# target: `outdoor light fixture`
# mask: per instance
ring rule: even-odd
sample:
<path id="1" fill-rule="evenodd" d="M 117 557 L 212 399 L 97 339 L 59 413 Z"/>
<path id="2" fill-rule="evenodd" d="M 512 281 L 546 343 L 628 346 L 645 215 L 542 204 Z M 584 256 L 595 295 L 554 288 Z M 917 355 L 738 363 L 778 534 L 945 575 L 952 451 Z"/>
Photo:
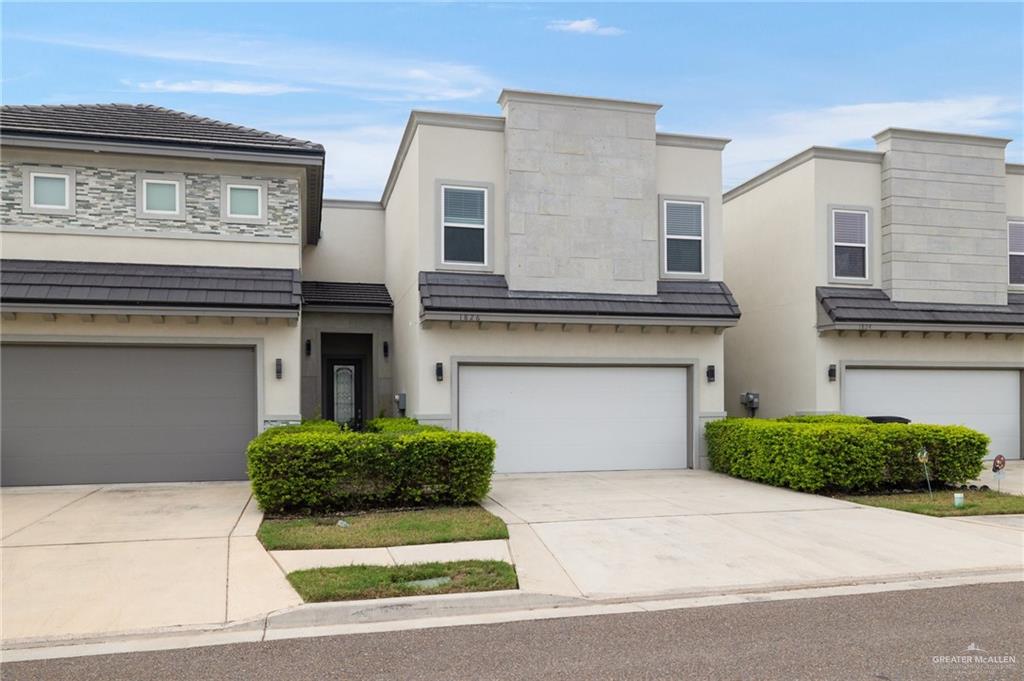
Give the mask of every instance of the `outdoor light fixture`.
<path id="1" fill-rule="evenodd" d="M 708 365 L 706 369 L 706 374 L 707 382 L 714 383 L 716 379 L 716 373 L 714 365 Z"/>
<path id="2" fill-rule="evenodd" d="M 438 382 L 442 382 L 444 379 L 444 372 L 443 363 L 437 362 L 435 365 L 435 377 Z"/>
<path id="3" fill-rule="evenodd" d="M 283 374 L 283 361 L 280 357 L 275 360 L 275 374 L 277 379 L 281 379 Z"/>
<path id="4" fill-rule="evenodd" d="M 828 380 L 831 382 L 835 382 L 837 377 L 837 366 L 834 364 L 829 364 L 827 372 Z"/>
<path id="5" fill-rule="evenodd" d="M 389 345 L 388 341 L 383 341 L 382 346 L 382 353 L 384 358 L 388 358 L 389 356 Z"/>
<path id="6" fill-rule="evenodd" d="M 312 351 L 312 344 L 310 339 L 306 339 L 305 342 L 305 354 L 306 356 L 310 356 Z"/>

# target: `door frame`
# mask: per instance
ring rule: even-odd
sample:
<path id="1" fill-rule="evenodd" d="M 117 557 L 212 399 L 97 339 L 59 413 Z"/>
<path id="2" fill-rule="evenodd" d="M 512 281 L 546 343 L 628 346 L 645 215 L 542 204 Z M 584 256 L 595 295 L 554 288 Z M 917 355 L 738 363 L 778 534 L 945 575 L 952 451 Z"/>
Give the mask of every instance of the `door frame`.
<path id="1" fill-rule="evenodd" d="M 700 423 L 699 392 L 696 388 L 696 368 L 701 364 L 697 358 L 664 359 L 660 358 L 565 358 L 451 356 L 449 365 L 451 369 L 451 421 L 453 430 L 459 430 L 459 393 L 460 371 L 463 366 L 525 366 L 576 367 L 675 368 L 684 369 L 686 377 L 687 413 L 682 416 L 686 419 L 687 433 L 685 459 L 685 468 L 692 469 L 696 467 L 696 452 L 700 451 L 700 439 L 702 435 L 696 425 Z"/>
<path id="2" fill-rule="evenodd" d="M 333 387 L 334 389 L 333 372 L 334 367 L 340 365 L 350 365 L 355 367 L 355 375 L 354 388 L 356 395 L 357 412 L 354 427 L 358 429 L 367 420 L 365 414 L 367 399 L 366 383 L 365 375 L 367 364 L 363 355 L 341 354 L 327 354 L 322 356 L 321 363 L 321 382 L 322 390 L 323 418 L 329 420 L 335 420 Z"/>

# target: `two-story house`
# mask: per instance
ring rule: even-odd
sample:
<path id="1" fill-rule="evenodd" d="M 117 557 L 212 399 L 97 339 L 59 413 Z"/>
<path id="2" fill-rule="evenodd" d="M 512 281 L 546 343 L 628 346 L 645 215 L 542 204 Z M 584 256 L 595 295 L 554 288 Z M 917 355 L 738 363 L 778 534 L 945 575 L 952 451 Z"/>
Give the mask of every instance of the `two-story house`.
<path id="1" fill-rule="evenodd" d="M 991 436 L 990 454 L 1021 458 L 1024 351 L 1024 166 L 1005 163 L 1007 139 L 892 128 L 875 135 L 876 151 L 811 147 L 724 194 L 726 276 L 744 310 L 743 324 L 726 336 L 727 404 L 730 415 L 744 415 L 741 393 L 760 393 L 759 415 L 772 417 L 795 413 L 841 413 L 902 416 L 920 422 L 966 424 Z"/>
<path id="2" fill-rule="evenodd" d="M 721 151 L 728 140 L 656 132 L 656 104 L 504 90 L 500 117 L 413 111 L 379 203 L 325 201 L 322 240 L 304 251 L 303 341 L 305 349 L 303 414 L 344 420 L 393 408 L 426 423 L 489 433 L 498 440 L 497 471 L 527 471 L 670 468 L 700 465 L 702 422 L 723 416 L 723 330 L 736 324 L 740 312 L 722 280 Z"/>
<path id="3" fill-rule="evenodd" d="M 535 471 L 673 468 L 701 465 L 702 423 L 724 416 L 723 331 L 736 324 L 740 312 L 723 280 L 721 152 L 728 140 L 656 132 L 654 104 L 505 90 L 499 116 L 412 112 L 380 202 L 321 200 L 324 151 L 314 144 L 147 106 L 4 107 L 2 122 L 3 483 L 16 484 L 243 478 L 245 440 L 270 423 L 317 417 L 355 424 L 377 414 L 403 414 L 450 428 L 488 432 L 498 440 L 498 471 Z"/>
<path id="4" fill-rule="evenodd" d="M 245 444 L 267 424 L 300 418 L 300 271 L 303 244 L 315 244 L 320 230 L 324 150 L 318 145 L 151 106 L 102 105 L 94 106 L 4 106 L 0 120 L 2 159 L 0 164 L 2 315 L 2 474 L 3 485 L 233 479 L 245 478 Z"/>

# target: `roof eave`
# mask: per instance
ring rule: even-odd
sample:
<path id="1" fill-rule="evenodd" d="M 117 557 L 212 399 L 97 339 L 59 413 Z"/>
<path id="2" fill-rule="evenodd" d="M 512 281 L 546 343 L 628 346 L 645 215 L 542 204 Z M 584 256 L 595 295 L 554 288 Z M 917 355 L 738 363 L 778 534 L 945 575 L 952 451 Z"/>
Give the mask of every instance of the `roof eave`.
<path id="1" fill-rule="evenodd" d="M 683 327 L 698 327 L 729 328 L 737 325 L 739 318 L 708 317 L 617 315 L 598 315 L 551 313 L 512 313 L 496 311 L 488 312 L 471 312 L 421 309 L 420 321 L 428 321 L 482 323 L 519 323 L 597 325 Z"/>
<path id="2" fill-rule="evenodd" d="M 1024 334 L 1024 326 L 1018 325 L 953 324 L 939 322 L 911 323 L 889 322 L 832 322 L 817 324 L 817 329 L 819 333 L 830 331 L 879 332 L 907 332 L 942 333 Z"/>

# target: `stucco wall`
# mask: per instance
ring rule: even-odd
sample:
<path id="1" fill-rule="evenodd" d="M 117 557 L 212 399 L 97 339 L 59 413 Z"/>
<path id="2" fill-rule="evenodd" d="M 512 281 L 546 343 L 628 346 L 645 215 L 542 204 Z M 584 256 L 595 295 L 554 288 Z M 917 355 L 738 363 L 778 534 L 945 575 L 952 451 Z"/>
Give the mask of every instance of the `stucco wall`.
<path id="1" fill-rule="evenodd" d="M 1006 207 L 1008 217 L 1024 218 L 1024 174 L 1016 174 L 1006 173 L 1006 194 L 1007 198 Z"/>
<path id="2" fill-rule="evenodd" d="M 877 287 L 881 285 L 881 264 L 882 254 L 880 216 L 881 204 L 881 164 L 867 163 L 818 158 L 808 162 L 814 167 L 814 234 L 815 286 L 826 286 L 835 282 L 832 276 L 831 229 L 831 208 L 863 209 L 869 211 L 868 256 L 868 279 L 862 285 Z M 841 285 L 850 286 L 858 283 L 843 279 Z"/>
<path id="3" fill-rule="evenodd" d="M 705 217 L 705 232 L 708 243 L 707 249 L 706 278 L 721 281 L 724 277 L 724 236 L 723 232 L 721 151 L 717 150 L 658 145 L 656 149 L 656 192 L 659 197 L 672 196 L 706 200 L 707 204 L 707 213 Z M 659 205 L 654 211 L 661 210 Z"/>
<path id="4" fill-rule="evenodd" d="M 253 320 L 237 319 L 230 325 L 219 319 L 201 318 L 195 323 L 188 323 L 185 318 L 167 316 L 163 324 L 156 324 L 149 317 L 131 316 L 127 322 L 118 322 L 114 317 L 98 316 L 91 322 L 83 321 L 78 315 L 59 315 L 55 321 L 47 321 L 40 315 L 19 313 L 16 320 L 3 320 L 0 324 L 0 337 L 4 340 L 26 339 L 103 342 L 113 338 L 148 343 L 200 345 L 213 342 L 257 346 L 258 398 L 259 416 L 257 422 L 297 419 L 300 412 L 300 334 L 298 326 L 289 326 L 283 320 L 271 320 L 266 324 L 256 324 Z M 282 379 L 275 378 L 275 361 L 278 357 L 284 362 Z"/>
<path id="5" fill-rule="evenodd" d="M 321 237 L 316 246 L 303 246 L 302 261 L 302 274 L 305 281 L 376 283 L 385 283 L 385 214 L 383 209 L 354 205 L 343 206 L 327 204 L 323 207 Z"/>
<path id="6" fill-rule="evenodd" d="M 0 173 L 0 214 L 5 228 L 109 234 L 174 234 L 201 237 L 219 237 L 298 241 L 300 232 L 300 168 L 250 163 L 224 162 L 98 153 L 88 155 L 78 152 L 4 147 Z M 42 166 L 75 169 L 75 208 L 73 216 L 23 212 L 23 176 L 33 168 Z M 140 218 L 137 213 L 137 175 L 141 173 L 182 173 L 185 179 L 184 220 Z M 239 177 L 266 183 L 267 224 L 248 224 L 222 218 L 221 177 Z"/>
<path id="7" fill-rule="evenodd" d="M 731 417 L 746 415 L 738 400 L 741 392 L 759 392 L 761 399 L 760 416 L 775 417 L 814 407 L 814 390 L 809 359 L 814 356 L 816 315 L 815 280 L 822 257 L 816 237 L 814 160 L 794 168 L 724 204 L 725 280 L 739 303 L 742 315 L 738 326 L 725 331 L 725 365 L 726 409 Z"/>

